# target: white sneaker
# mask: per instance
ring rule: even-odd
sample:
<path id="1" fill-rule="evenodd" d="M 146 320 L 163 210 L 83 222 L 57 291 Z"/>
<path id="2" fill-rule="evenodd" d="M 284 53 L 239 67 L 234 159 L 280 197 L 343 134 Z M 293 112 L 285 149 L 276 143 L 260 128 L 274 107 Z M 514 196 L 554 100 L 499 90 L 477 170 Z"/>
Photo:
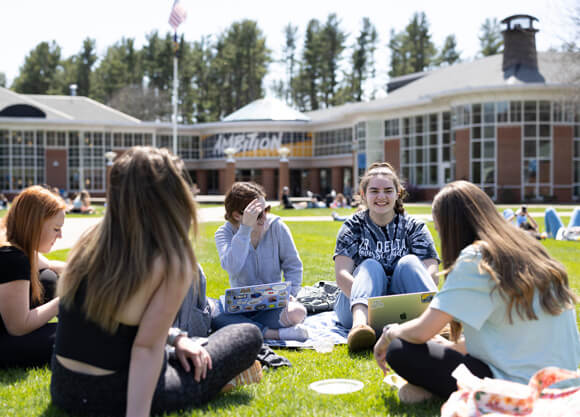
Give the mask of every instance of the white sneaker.
<path id="1" fill-rule="evenodd" d="M 294 340 L 304 342 L 308 337 L 308 331 L 306 327 L 302 324 L 298 324 L 298 325 L 290 327 L 282 328 L 279 329 L 279 338 L 282 340 Z"/>

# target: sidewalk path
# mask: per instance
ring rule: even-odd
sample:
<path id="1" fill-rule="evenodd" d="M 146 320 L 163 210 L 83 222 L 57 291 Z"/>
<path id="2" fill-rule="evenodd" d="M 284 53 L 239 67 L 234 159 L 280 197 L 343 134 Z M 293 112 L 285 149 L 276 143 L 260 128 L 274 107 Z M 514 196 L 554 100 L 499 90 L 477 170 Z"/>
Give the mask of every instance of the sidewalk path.
<path id="1" fill-rule="evenodd" d="M 101 221 L 102 218 L 92 217 L 81 218 L 77 217 L 72 218 L 66 217 L 62 232 L 63 238 L 57 240 L 52 250 L 68 249 L 72 247 L 79 238 L 87 229 Z M 220 207 L 199 208 L 199 219 L 201 223 L 214 222 L 224 222 L 224 206 Z M 284 222 L 306 222 L 333 221 L 331 216 L 325 215 L 323 216 L 287 216 L 283 217 Z M 417 214 L 412 216 L 424 221 L 432 221 L 432 214 Z M 532 216 L 536 218 L 543 218 L 544 212 L 531 212 Z M 558 213 L 562 216 L 570 216 L 572 211 Z"/>

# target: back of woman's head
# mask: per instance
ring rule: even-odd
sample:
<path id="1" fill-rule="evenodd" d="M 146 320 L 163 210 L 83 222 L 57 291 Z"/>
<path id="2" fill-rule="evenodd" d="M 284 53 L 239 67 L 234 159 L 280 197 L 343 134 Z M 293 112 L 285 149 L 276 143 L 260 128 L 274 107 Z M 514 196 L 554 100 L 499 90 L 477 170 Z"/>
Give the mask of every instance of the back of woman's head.
<path id="1" fill-rule="evenodd" d="M 265 198 L 266 194 L 263 187 L 253 182 L 235 182 L 227 193 L 224 201 L 225 207 L 225 219 L 235 223 L 236 221 L 233 217 L 234 212 L 242 213 L 246 206 L 255 199 L 261 197 Z"/>
<path id="2" fill-rule="evenodd" d="M 371 164 L 365 173 L 361 178 L 360 183 L 360 193 L 362 196 L 366 196 L 367 187 L 371 179 L 378 176 L 384 176 L 390 178 L 394 185 L 397 196 L 394 209 L 395 213 L 400 214 L 404 214 L 403 200 L 407 197 L 407 193 L 400 180 L 395 170 L 389 162 L 376 162 Z"/>
<path id="3" fill-rule="evenodd" d="M 186 279 L 185 270 L 197 271 L 195 258 L 190 239 L 190 228 L 197 230 L 196 206 L 189 182 L 189 177 L 181 160 L 170 154 L 167 150 L 148 147 L 133 147 L 115 160 L 110 172 L 106 211 L 102 222 L 80 240 L 71 253 L 69 262 L 59 290 L 65 303 L 71 303 L 81 282 L 86 279 L 87 293 L 92 295 L 84 300 L 87 316 L 109 330 L 117 328 L 114 318 L 117 311 L 151 277 L 152 263 L 159 258 L 166 269 L 168 279 Z"/>
<path id="4" fill-rule="evenodd" d="M 575 303 L 576 297 L 569 287 L 567 274 L 563 266 L 557 261 L 551 258 L 543 246 L 527 233 L 506 223 L 489 196 L 478 187 L 468 181 L 458 181 L 447 184 L 435 197 L 433 203 L 433 216 L 437 226 L 441 242 L 443 265 L 446 269 L 452 268 L 462 249 L 471 244 L 477 244 L 482 254 L 482 262 L 480 268 L 488 272 L 508 304 L 508 316 L 511 320 L 512 306 L 521 318 L 537 319 L 533 309 L 533 296 L 535 291 L 539 291 L 540 301 L 543 309 L 551 314 L 558 314 Z"/>
<path id="5" fill-rule="evenodd" d="M 36 302 L 41 300 L 42 288 L 38 280 L 38 273 L 36 255 L 39 246 L 42 229 L 45 221 L 67 208 L 64 201 L 49 190 L 40 186 L 32 186 L 23 190 L 14 200 L 3 221 L 4 237 L 4 245 L 8 244 L 16 246 L 22 250 L 28 256 L 31 266 L 31 286 L 33 298 Z"/>

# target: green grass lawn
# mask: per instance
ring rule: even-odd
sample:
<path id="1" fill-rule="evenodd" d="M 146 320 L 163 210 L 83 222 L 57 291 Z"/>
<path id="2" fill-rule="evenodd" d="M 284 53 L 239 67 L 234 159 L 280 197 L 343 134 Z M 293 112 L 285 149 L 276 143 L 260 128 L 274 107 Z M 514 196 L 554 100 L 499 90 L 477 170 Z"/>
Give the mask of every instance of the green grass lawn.
<path id="1" fill-rule="evenodd" d="M 323 354 L 308 350 L 278 350 L 278 353 L 288 358 L 294 366 L 266 372 L 263 381 L 259 384 L 240 388 L 228 394 L 222 395 L 203 408 L 170 414 L 171 417 L 184 416 L 396 416 L 438 416 L 443 401 L 433 400 L 421 405 L 408 406 L 399 403 L 396 394 L 382 382 L 382 375 L 370 352 L 359 354 L 350 354 L 345 346 L 336 346 L 332 353 Z M 67 416 L 51 405 L 49 391 L 50 372 L 46 367 L 39 369 L 17 369 L 0 371 L 0 407 L 2 416 L 39 416 L 47 417 Z M 304 285 L 309 285 L 321 280 L 334 280 L 332 256 L 336 235 L 341 223 L 337 222 L 288 222 L 304 265 Z M 221 268 L 212 236 L 220 223 L 203 224 L 196 246 L 196 253 L 208 279 L 208 296 L 217 297 L 228 287 L 228 276 Z M 580 262 L 578 258 L 578 242 L 544 241 L 549 252 L 566 266 L 573 287 L 580 294 Z M 364 382 L 364 388 L 356 393 L 336 396 L 318 394 L 308 389 L 309 383 L 328 378 L 352 378 Z M 65 260 L 69 250 L 51 252 L 50 258 Z M 432 223 L 427 223 L 438 247 L 439 240 Z M 314 209 L 319 212 L 325 209 Z"/>

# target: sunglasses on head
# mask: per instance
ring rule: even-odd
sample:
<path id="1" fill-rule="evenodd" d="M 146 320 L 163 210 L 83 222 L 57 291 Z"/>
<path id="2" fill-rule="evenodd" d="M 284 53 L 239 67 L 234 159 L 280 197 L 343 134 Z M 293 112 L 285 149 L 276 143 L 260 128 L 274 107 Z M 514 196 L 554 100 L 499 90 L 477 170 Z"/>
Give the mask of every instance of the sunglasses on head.
<path id="1" fill-rule="evenodd" d="M 264 210 L 257 216 L 257 220 L 261 220 L 266 214 L 270 212 L 271 206 L 266 206 Z M 243 210 L 239 213 L 243 216 L 244 212 Z"/>

